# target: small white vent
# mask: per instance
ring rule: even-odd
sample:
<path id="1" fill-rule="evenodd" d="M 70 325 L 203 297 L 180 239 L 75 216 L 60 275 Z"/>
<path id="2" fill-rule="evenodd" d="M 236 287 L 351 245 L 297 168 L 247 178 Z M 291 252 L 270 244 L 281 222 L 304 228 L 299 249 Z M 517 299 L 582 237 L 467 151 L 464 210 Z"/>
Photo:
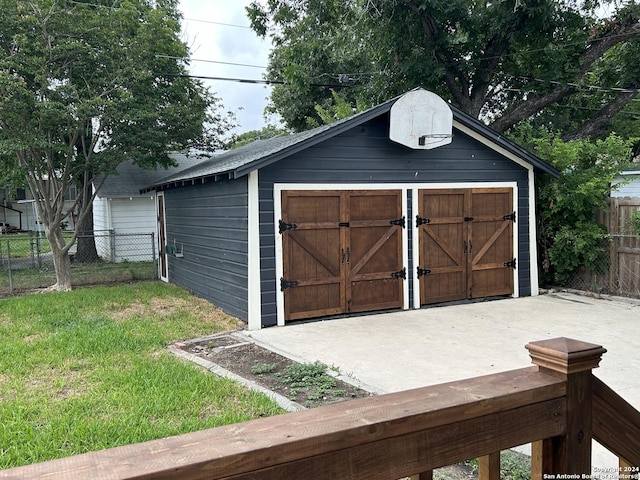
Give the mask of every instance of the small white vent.
<path id="1" fill-rule="evenodd" d="M 418 89 L 406 93 L 393 104 L 390 111 L 390 122 L 389 139 L 413 149 L 433 149 L 451 143 L 452 137 L 453 114 L 447 103 L 439 96 L 426 90 Z"/>

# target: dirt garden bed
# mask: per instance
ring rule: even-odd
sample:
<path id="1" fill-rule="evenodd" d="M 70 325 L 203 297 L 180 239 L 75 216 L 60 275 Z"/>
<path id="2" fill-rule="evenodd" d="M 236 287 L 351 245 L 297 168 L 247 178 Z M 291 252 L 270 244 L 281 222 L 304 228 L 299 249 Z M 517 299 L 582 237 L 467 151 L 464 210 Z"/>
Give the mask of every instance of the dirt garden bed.
<path id="1" fill-rule="evenodd" d="M 351 383 L 340 379 L 339 369 L 332 369 L 319 362 L 301 364 L 240 337 L 242 336 L 226 333 L 174 344 L 178 348 L 212 363 L 278 394 L 306 408 L 311 408 L 358 398 L 363 398 L 373 395 L 358 387 L 355 380 Z"/>

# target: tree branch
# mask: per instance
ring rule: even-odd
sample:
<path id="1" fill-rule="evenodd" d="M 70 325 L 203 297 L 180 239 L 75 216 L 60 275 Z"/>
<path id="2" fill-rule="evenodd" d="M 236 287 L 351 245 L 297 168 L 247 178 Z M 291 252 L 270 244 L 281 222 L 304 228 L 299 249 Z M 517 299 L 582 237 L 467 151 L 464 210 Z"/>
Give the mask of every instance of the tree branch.
<path id="1" fill-rule="evenodd" d="M 602 37 L 590 44 L 580 57 L 580 65 L 578 72 L 574 75 L 575 83 L 578 83 L 596 61 L 608 50 L 614 46 L 640 33 L 640 23 L 638 19 L 629 15 L 616 24 Z M 522 102 L 489 125 L 491 128 L 501 133 L 519 122 L 528 118 L 548 106 L 576 92 L 576 88 L 572 86 L 560 86 L 549 93 L 530 98 Z"/>
<path id="2" fill-rule="evenodd" d="M 460 70 L 455 66 L 457 64 L 446 49 L 435 49 L 434 57 L 438 64 L 445 66 L 444 71 L 444 80 L 450 93 L 452 94 L 453 100 L 465 110 L 469 107 L 470 102 L 467 94 L 462 92 L 468 92 L 468 84 L 461 86 L 458 82 L 466 83 L 466 78 Z M 436 38 L 438 31 L 435 19 L 423 11 L 412 0 L 403 0 L 403 2 L 419 19 L 428 44 Z M 444 62 L 437 55 L 440 54 L 444 56 Z"/>
<path id="3" fill-rule="evenodd" d="M 612 101 L 599 110 L 597 114 L 590 118 L 582 125 L 577 129 L 562 136 L 562 140 L 567 141 L 582 138 L 589 138 L 602 136 L 611 123 L 613 116 L 622 110 L 631 100 L 637 96 L 638 92 L 622 92 Z"/>

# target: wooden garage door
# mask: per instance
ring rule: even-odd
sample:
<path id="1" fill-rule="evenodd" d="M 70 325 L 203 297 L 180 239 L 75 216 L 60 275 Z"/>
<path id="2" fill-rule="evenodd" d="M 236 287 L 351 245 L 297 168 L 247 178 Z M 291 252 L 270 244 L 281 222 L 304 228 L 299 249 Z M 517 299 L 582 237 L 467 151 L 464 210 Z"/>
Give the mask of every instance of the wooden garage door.
<path id="1" fill-rule="evenodd" d="M 404 220 L 401 216 L 401 191 L 283 191 L 282 196 L 282 218 L 278 224 L 283 238 L 283 276 L 280 280 L 280 288 L 284 292 L 285 306 L 285 321 L 352 312 L 359 312 L 402 307 L 404 271 L 402 264 L 402 232 Z"/>
<path id="2" fill-rule="evenodd" d="M 515 263 L 513 252 L 513 190 L 508 188 L 419 190 L 419 211 L 416 222 L 419 233 L 419 258 L 418 275 L 420 279 L 421 304 L 429 304 L 456 300 L 513 294 L 513 270 Z"/>

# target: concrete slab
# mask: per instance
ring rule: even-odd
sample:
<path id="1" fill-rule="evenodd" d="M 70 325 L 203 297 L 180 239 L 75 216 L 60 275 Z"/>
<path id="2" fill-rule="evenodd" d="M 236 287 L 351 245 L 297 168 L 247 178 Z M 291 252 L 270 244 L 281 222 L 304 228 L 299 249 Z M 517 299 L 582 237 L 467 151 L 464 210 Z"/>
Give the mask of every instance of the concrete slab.
<path id="1" fill-rule="evenodd" d="M 608 350 L 595 374 L 640 411 L 640 303 L 615 299 L 598 299 L 561 292 L 538 296 L 361 316 L 295 324 L 246 332 L 254 340 L 270 349 L 301 362 L 321 361 L 357 379 L 373 391 L 380 393 L 397 391 L 530 366 L 528 352 L 524 347 L 528 342 L 557 337 L 568 337 L 601 345 Z M 614 457 L 598 448 L 594 453 L 594 465 L 601 466 L 617 465 Z"/>

